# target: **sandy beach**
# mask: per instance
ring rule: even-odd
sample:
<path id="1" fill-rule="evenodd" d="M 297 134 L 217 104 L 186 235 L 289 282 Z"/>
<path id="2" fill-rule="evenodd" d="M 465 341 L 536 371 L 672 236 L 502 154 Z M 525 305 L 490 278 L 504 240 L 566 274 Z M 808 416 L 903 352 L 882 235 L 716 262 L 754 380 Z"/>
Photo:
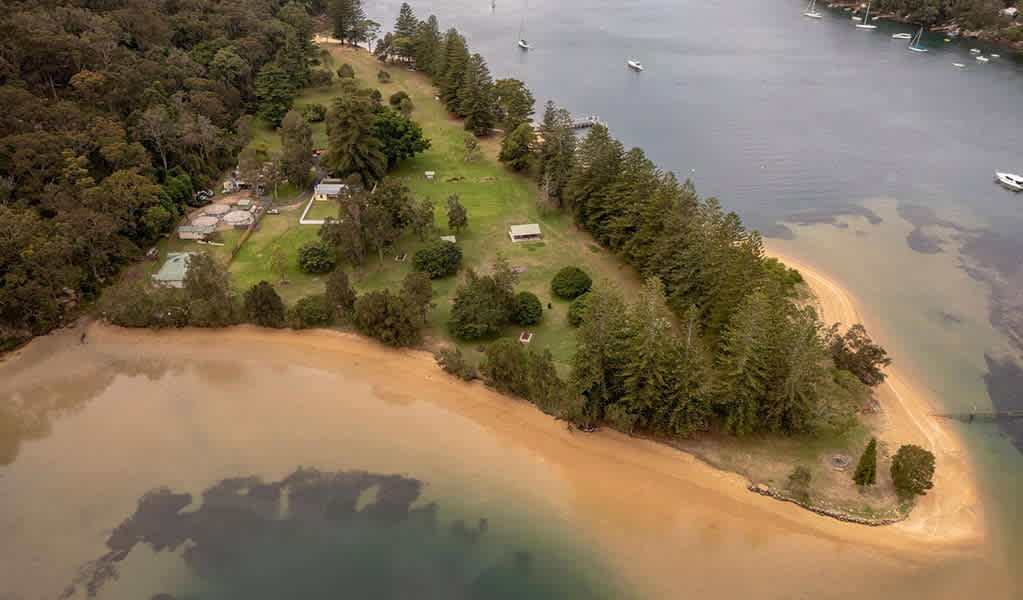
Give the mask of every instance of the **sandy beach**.
<path id="1" fill-rule="evenodd" d="M 941 406 L 900 370 L 897 355 L 887 370 L 887 380 L 875 390 L 884 418 L 882 430 L 878 432 L 880 438 L 894 445 L 913 443 L 928 449 L 935 454 L 937 464 L 933 490 L 919 499 L 909 518 L 895 526 L 902 531 L 933 540 L 964 540 L 984 535 L 984 528 L 977 488 L 963 442 L 931 413 Z M 854 323 L 863 323 L 874 340 L 885 346 L 885 332 L 870 322 L 865 322 L 851 293 L 833 279 L 803 262 L 769 249 L 770 255 L 799 270 L 816 297 L 820 314 L 826 324 L 839 323 L 843 330 Z"/>
<path id="2" fill-rule="evenodd" d="M 82 394 L 83 408 L 61 418 L 55 436 L 22 443 L 20 493 L 28 495 L 25 480 L 38 464 L 38 495 L 52 489 L 53 480 L 90 488 L 64 521 L 52 518 L 63 502 L 61 495 L 24 505 L 24 531 L 47 531 L 57 526 L 79 542 L 66 545 L 70 564 L 82 564 L 119 516 L 131 511 L 139 493 L 157 484 L 196 491 L 229 474 L 264 473 L 273 479 L 301 464 L 409 474 L 442 487 L 453 475 L 482 500 L 523 493 L 531 513 L 565 529 L 628 579 L 636 597 L 676 599 L 681 588 L 701 597 L 848 598 L 865 589 L 867 597 L 962 598 L 968 591 L 985 590 L 991 598 L 1006 597 L 1004 569 L 980 534 L 979 520 L 963 493 L 974 493 L 965 462 L 954 463 L 956 441 L 939 430 L 918 431 L 913 418 L 926 423 L 926 413 L 897 412 L 909 392 L 896 383 L 884 401 L 894 415 L 884 435 L 935 445 L 939 452 L 939 482 L 911 519 L 901 525 L 877 528 L 845 523 L 749 492 L 744 477 L 716 469 L 678 449 L 604 428 L 594 434 L 577 432 L 525 402 L 446 375 L 427 352 L 390 349 L 360 336 L 332 331 L 292 331 L 243 326 L 222 330 L 129 330 L 93 324 L 83 345 L 73 329 L 39 339 L 0 367 L 1 386 L 42 397 Z M 79 510 L 102 511 L 102 516 L 74 535 L 67 532 Z M 103 448 L 101 453 L 73 458 L 73 448 Z M 823 302 L 843 302 L 842 294 L 822 294 Z M 57 559 L 40 545 L 35 554 Z M 31 539 L 41 545 L 49 536 L 41 534 Z M 57 502 L 49 511 L 31 508 Z M 772 581 L 770 591 L 759 588 L 762 581 Z M 10 572 L 21 574 L 14 557 Z M 744 576 L 730 576 L 738 565 Z"/>

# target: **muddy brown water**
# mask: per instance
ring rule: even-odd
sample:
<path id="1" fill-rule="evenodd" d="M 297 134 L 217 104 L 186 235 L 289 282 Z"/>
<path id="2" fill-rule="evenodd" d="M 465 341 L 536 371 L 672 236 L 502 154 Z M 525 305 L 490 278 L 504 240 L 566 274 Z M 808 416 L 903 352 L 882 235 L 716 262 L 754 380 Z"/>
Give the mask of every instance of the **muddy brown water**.
<path id="1" fill-rule="evenodd" d="M 0 527 L 5 543 L 0 550 L 1 599 L 100 597 L 104 598 L 194 598 L 352 597 L 530 598 L 731 598 L 755 594 L 758 598 L 960 598 L 980 590 L 989 598 L 1012 598 L 1005 571 L 984 540 L 939 541 L 892 530 L 838 523 L 745 491 L 741 478 L 714 470 L 676 450 L 606 431 L 581 435 L 524 403 L 448 377 L 424 353 L 392 351 L 353 336 L 327 332 L 271 332 L 245 327 L 222 331 L 145 332 L 93 327 L 84 346 L 73 330 L 38 340 L 0 366 Z"/>

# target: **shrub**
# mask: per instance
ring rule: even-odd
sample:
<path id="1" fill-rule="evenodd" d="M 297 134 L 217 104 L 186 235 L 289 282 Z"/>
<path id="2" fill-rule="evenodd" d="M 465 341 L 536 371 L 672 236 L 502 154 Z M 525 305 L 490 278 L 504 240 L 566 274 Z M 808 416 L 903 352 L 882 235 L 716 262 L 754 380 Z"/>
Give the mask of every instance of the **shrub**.
<path id="1" fill-rule="evenodd" d="M 458 347 L 444 347 L 437 351 L 434 355 L 437 364 L 445 371 L 466 381 L 470 381 L 477 378 L 478 374 L 476 368 L 466 360 Z"/>
<path id="2" fill-rule="evenodd" d="M 404 91 L 398 91 L 389 96 L 389 104 L 395 108 L 399 108 L 403 99 L 409 98 L 408 94 Z"/>
<path id="3" fill-rule="evenodd" d="M 543 313 L 543 307 L 538 297 L 534 294 L 527 291 L 523 291 L 516 295 L 515 307 L 512 316 L 512 320 L 516 323 L 524 326 L 535 325 L 541 320 Z"/>
<path id="4" fill-rule="evenodd" d="M 333 313 L 325 295 L 321 294 L 317 294 L 301 298 L 296 304 L 293 310 L 293 320 L 295 328 L 312 328 L 329 326 L 333 321 Z"/>
<path id="5" fill-rule="evenodd" d="M 455 244 L 445 240 L 438 240 L 428 244 L 416 252 L 413 257 L 413 265 L 415 269 L 426 273 L 431 279 L 435 279 L 451 275 L 457 272 L 460 267 L 462 259 L 462 250 Z"/>
<path id="6" fill-rule="evenodd" d="M 391 78 L 389 72 L 384 70 L 380 70 L 377 76 L 378 82 L 383 83 L 389 83 Z"/>
<path id="7" fill-rule="evenodd" d="M 353 67 L 349 63 L 344 63 L 338 68 L 337 73 L 339 78 L 346 79 L 355 79 L 355 72 Z"/>
<path id="8" fill-rule="evenodd" d="M 306 106 L 302 109 L 302 113 L 306 120 L 311 123 L 324 121 L 327 111 L 325 106 L 321 104 L 311 104 Z"/>
<path id="9" fill-rule="evenodd" d="M 283 327 L 285 314 L 283 302 L 272 285 L 266 281 L 260 281 L 244 293 L 244 308 L 247 319 L 251 322 L 264 327 Z"/>
<path id="10" fill-rule="evenodd" d="M 321 69 L 315 69 L 310 72 L 310 86 L 315 87 L 323 87 L 330 84 L 334 76 L 329 71 Z"/>
<path id="11" fill-rule="evenodd" d="M 900 498 L 908 499 L 918 495 L 925 495 L 927 490 L 933 487 L 932 479 L 935 468 L 935 457 L 931 452 L 916 445 L 902 445 L 892 459 L 891 474 L 894 486 Z"/>
<path id="12" fill-rule="evenodd" d="M 592 285 L 592 280 L 585 272 L 578 268 L 573 266 L 569 266 L 560 270 L 552 280 L 552 291 L 558 296 L 565 299 L 574 299 L 589 291 Z"/>
<path id="13" fill-rule="evenodd" d="M 336 317 L 344 321 L 350 320 L 354 310 L 354 305 L 357 298 L 356 293 L 350 284 L 347 273 L 342 269 L 336 269 L 326 278 L 325 287 L 325 300 Z"/>
<path id="14" fill-rule="evenodd" d="M 415 345 L 419 341 L 421 321 L 417 317 L 414 307 L 404 298 L 392 294 L 387 290 L 370 292 L 361 296 L 356 300 L 354 311 L 355 323 L 361 332 L 388 345 L 396 347 Z"/>
<path id="15" fill-rule="evenodd" d="M 811 481 L 812 475 L 807 467 L 800 465 L 795 467 L 791 474 L 788 477 L 788 488 L 797 498 L 805 502 L 809 500 L 809 486 Z"/>
<path id="16" fill-rule="evenodd" d="M 399 104 L 398 108 L 403 115 L 408 116 L 413 112 L 414 106 L 410 98 L 406 97 L 401 100 Z"/>
<path id="17" fill-rule="evenodd" d="M 529 391 L 529 383 L 527 367 L 526 352 L 522 343 L 510 338 L 502 338 L 490 343 L 487 347 L 484 360 L 481 365 L 480 370 L 487 385 L 492 386 L 500 392 L 527 398 Z"/>
<path id="18" fill-rule="evenodd" d="M 571 325 L 578 328 L 582 323 L 584 315 L 588 305 L 589 294 L 587 293 L 579 296 L 573 300 L 569 307 L 568 316 L 568 320 Z"/>
<path id="19" fill-rule="evenodd" d="M 368 93 L 371 99 L 379 105 L 382 101 L 382 93 L 377 89 L 373 89 Z"/>
<path id="20" fill-rule="evenodd" d="M 314 274 L 327 273 L 334 269 L 337 260 L 335 249 L 331 246 L 320 241 L 313 241 L 304 245 L 299 249 L 298 256 L 298 262 L 301 269 L 307 273 Z"/>

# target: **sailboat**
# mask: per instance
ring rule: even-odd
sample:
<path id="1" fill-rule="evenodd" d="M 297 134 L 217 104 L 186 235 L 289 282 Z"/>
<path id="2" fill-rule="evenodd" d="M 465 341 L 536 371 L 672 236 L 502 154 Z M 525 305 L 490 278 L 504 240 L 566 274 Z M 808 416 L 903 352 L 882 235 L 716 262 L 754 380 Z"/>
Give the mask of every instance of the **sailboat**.
<path id="1" fill-rule="evenodd" d="M 528 2 L 524 2 L 523 14 L 520 23 L 519 38 L 518 45 L 522 50 L 527 51 L 531 49 L 529 42 L 524 37 L 524 33 L 526 13 L 528 9 Z"/>
<path id="2" fill-rule="evenodd" d="M 908 49 L 914 52 L 922 53 L 924 52 L 928 52 L 927 48 L 921 45 L 921 40 L 924 27 L 922 25 L 915 37 L 909 45 Z"/>
<path id="3" fill-rule="evenodd" d="M 811 0 L 807 7 L 803 15 L 810 18 L 820 19 L 823 16 L 821 12 L 817 11 L 816 6 L 816 0 Z"/>
<path id="4" fill-rule="evenodd" d="M 869 16 L 870 2 L 868 1 L 864 15 L 861 23 L 857 23 L 855 26 L 860 29 L 873 30 L 877 28 L 877 26 L 869 23 Z"/>

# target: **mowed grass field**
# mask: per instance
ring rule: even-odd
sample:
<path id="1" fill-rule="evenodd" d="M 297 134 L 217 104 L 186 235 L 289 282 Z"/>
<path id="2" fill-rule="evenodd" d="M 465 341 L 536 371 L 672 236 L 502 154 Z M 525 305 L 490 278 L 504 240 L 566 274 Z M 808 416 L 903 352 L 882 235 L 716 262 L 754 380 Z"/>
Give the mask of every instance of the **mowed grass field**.
<path id="1" fill-rule="evenodd" d="M 416 105 L 411 117 L 418 122 L 431 142 L 431 149 L 399 165 L 389 176 L 400 179 L 416 197 L 425 197 L 434 202 L 436 230 L 432 237 L 455 234 L 447 228 L 446 205 L 448 197 L 456 193 L 469 212 L 469 228 L 455 235 L 464 254 L 464 266 L 485 271 L 499 252 L 522 271 L 516 289 L 534 292 L 545 307 L 542 323 L 528 329 L 534 333 L 532 348 L 549 349 L 562 368 L 566 368 L 574 351 L 574 329 L 567 323 L 568 302 L 555 298 L 550 291 L 550 280 L 563 266 L 576 265 L 587 271 L 595 281 L 609 280 L 631 297 L 640 284 L 635 273 L 609 253 L 599 248 L 588 235 L 577 230 L 566 214 L 540 214 L 536 207 L 537 190 L 532 180 L 509 170 L 495 160 L 500 141 L 497 137 L 481 140 L 482 155 L 470 162 L 465 161 L 465 134 L 461 121 L 451 116 L 435 97 L 435 90 L 425 75 L 394 65 L 384 65 L 366 51 L 334 46 L 329 49 L 334 59 L 333 69 L 346 62 L 354 67 L 360 86 L 380 89 L 385 101 L 393 93 L 403 89 Z M 230 267 L 239 291 L 261 280 L 276 281 L 267 266 L 273 244 L 283 246 L 291 262 L 290 285 L 277 288 L 289 304 L 306 294 L 322 292 L 322 277 L 308 277 L 298 270 L 295 251 L 305 242 L 316 238 L 318 226 L 298 226 L 301 208 L 264 218 L 260 229 L 249 239 Z M 423 243 L 410 232 L 400 240 L 396 252 L 410 255 L 406 262 L 394 262 L 394 253 L 387 254 L 382 265 L 373 255 L 361 269 L 349 269 L 354 286 L 360 292 L 389 288 L 396 291 L 411 268 L 411 256 Z M 426 334 L 432 346 L 451 341 L 446 330 L 453 294 L 459 280 L 457 276 L 434 281 L 435 305 Z M 542 242 L 512 244 L 507 233 L 510 225 L 538 222 L 545 238 Z M 328 106 L 337 92 L 337 85 L 305 91 L 296 101 L 297 108 L 314 102 Z M 262 127 L 252 143 L 265 144 L 273 151 L 280 147 L 279 136 Z M 313 127 L 317 147 L 325 147 L 325 126 L 320 122 Z M 471 356 L 478 359 L 477 342 L 459 344 Z M 383 69 L 391 73 L 391 82 L 378 84 L 377 73 Z M 523 328 L 509 327 L 503 335 L 517 336 Z M 436 171 L 435 181 L 427 181 L 425 171 Z"/>

